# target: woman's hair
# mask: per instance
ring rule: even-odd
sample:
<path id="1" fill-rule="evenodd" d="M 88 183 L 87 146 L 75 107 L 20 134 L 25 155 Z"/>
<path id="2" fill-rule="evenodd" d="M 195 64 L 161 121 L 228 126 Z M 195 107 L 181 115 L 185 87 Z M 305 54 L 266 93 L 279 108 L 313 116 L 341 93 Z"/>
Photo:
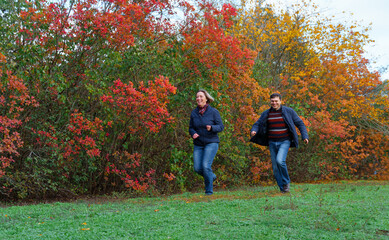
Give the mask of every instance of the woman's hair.
<path id="1" fill-rule="evenodd" d="M 198 93 L 199 92 L 205 93 L 204 94 L 207 100 L 207 103 L 210 103 L 214 101 L 214 99 L 207 91 L 203 89 L 199 89 Z"/>

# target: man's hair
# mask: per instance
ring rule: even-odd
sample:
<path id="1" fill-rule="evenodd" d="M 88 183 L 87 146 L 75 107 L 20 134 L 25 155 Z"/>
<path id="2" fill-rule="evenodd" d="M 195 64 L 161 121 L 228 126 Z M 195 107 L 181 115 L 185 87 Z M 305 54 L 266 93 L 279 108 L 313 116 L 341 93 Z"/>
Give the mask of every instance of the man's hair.
<path id="1" fill-rule="evenodd" d="M 281 101 L 282 99 L 282 98 L 280 94 L 278 93 L 274 93 L 270 95 L 270 99 L 278 97 Z"/>
<path id="2" fill-rule="evenodd" d="M 214 101 L 214 99 L 206 90 L 202 89 L 201 89 L 197 92 L 203 92 L 207 100 L 207 103 L 210 103 Z"/>

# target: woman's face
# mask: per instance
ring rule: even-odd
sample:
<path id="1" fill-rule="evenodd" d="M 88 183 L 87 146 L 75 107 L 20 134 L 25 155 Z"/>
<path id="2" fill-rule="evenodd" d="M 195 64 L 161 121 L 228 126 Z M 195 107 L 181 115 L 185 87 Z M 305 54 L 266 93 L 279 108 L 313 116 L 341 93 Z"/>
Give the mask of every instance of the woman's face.
<path id="1" fill-rule="evenodd" d="M 198 92 L 196 95 L 196 101 L 198 105 L 198 106 L 203 107 L 207 102 L 207 100 L 205 94 L 202 92 Z"/>

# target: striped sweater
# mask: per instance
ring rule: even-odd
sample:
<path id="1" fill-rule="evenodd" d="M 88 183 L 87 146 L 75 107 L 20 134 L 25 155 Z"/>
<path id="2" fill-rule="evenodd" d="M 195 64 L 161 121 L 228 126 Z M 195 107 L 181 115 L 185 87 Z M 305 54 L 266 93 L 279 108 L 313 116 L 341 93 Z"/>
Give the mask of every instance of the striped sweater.
<path id="1" fill-rule="evenodd" d="M 271 109 L 267 120 L 268 124 L 268 136 L 269 140 L 276 141 L 281 141 L 285 140 L 290 139 L 290 134 L 287 126 L 282 115 L 282 111 L 281 109 L 277 110 Z"/>

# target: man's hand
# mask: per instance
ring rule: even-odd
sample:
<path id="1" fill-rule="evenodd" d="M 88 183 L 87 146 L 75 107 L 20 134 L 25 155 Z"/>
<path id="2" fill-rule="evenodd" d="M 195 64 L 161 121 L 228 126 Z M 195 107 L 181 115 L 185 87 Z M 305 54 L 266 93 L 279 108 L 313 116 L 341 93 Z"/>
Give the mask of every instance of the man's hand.
<path id="1" fill-rule="evenodd" d="M 206 125 L 207 131 L 211 131 L 212 127 L 211 125 Z"/>
<path id="2" fill-rule="evenodd" d="M 199 137 L 199 136 L 196 132 L 193 136 L 193 139 L 195 139 Z"/>
<path id="3" fill-rule="evenodd" d="M 255 134 L 258 132 L 253 131 L 251 132 L 251 136 L 257 135 Z"/>
<path id="4" fill-rule="evenodd" d="M 306 143 L 304 144 L 308 144 L 309 142 L 309 140 L 307 139 L 302 140 Z"/>

